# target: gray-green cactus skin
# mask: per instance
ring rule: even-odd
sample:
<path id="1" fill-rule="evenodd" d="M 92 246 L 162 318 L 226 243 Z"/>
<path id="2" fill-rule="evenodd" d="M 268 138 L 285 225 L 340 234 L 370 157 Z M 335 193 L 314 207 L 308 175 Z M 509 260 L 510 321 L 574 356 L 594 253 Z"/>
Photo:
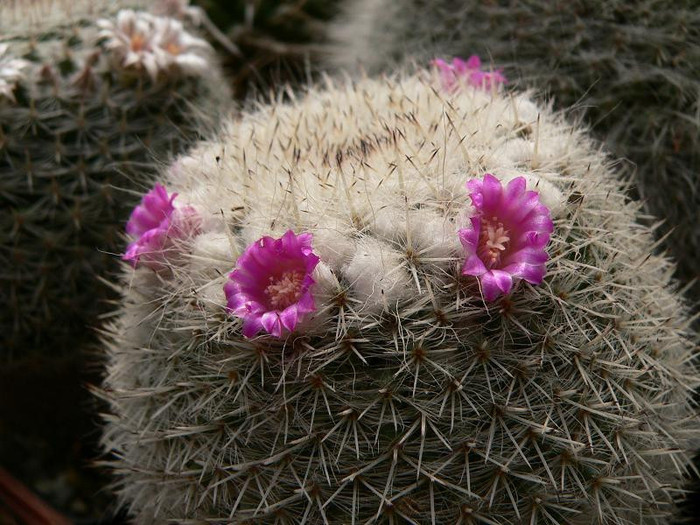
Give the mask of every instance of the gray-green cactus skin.
<path id="1" fill-rule="evenodd" d="M 186 241 L 166 272 L 128 268 L 123 277 L 123 301 L 105 336 L 109 362 L 102 396 L 111 404 L 104 439 L 121 501 L 136 523 L 443 524 L 662 524 L 669 520 L 689 466 L 688 450 L 700 431 L 692 393 L 699 380 L 692 362 L 697 347 L 687 333 L 689 317 L 671 281 L 672 265 L 654 252 L 651 228 L 638 223 L 640 205 L 629 200 L 608 160 L 584 134 L 523 94 L 462 89 L 449 94 L 426 71 L 416 77 L 358 81 L 311 92 L 303 100 L 263 107 L 232 123 L 222 135 L 179 160 L 160 181 L 185 205 L 195 207 L 208 223 L 198 235 Z M 551 211 L 554 223 L 545 280 L 539 287 L 521 283 L 510 296 L 484 304 L 474 278 L 461 275 L 464 254 L 456 232 L 470 218 L 466 181 L 487 172 L 503 180 L 523 174 Z M 316 312 L 287 338 L 243 338 L 240 321 L 227 313 L 223 287 L 239 253 L 266 234 L 277 238 L 288 229 L 313 234 L 313 251 L 322 259 L 313 275 Z"/>
<path id="2" fill-rule="evenodd" d="M 390 70 L 397 64 L 413 60 L 424 64 L 434 57 L 468 56 L 474 53 L 504 68 L 507 76 L 513 85 L 527 85 L 540 90 L 560 108 L 576 106 L 596 135 L 617 158 L 625 159 L 634 177 L 633 189 L 646 202 L 648 211 L 665 224 L 658 231 L 660 237 L 669 233 L 664 246 L 678 263 L 678 275 L 685 285 L 700 276 L 700 85 L 700 8 L 695 0 L 575 1 L 521 0 L 474 1 L 450 0 L 347 0 L 344 14 L 330 31 L 335 44 L 329 63 L 336 68 L 352 68 L 361 65 L 372 74 Z M 700 301 L 700 279 L 691 289 L 692 300 Z"/>
<path id="3" fill-rule="evenodd" d="M 51 356 L 76 349 L 84 339 L 93 337 L 99 314 L 107 308 L 108 288 L 97 279 L 114 268 L 115 255 L 124 249 L 119 232 L 139 192 L 150 183 L 160 164 L 212 129 L 227 106 L 228 92 L 214 61 L 206 75 L 186 76 L 170 70 L 153 79 L 139 68 L 122 67 L 99 36 L 97 18 L 114 18 L 119 8 L 131 6 L 137 2 L 61 2 L 48 0 L 3 6 L 0 24 L 0 45 L 5 44 L 10 55 L 26 64 L 10 96 L 0 97 L 0 300 L 3 306 L 0 316 L 0 361 L 39 350 Z"/>

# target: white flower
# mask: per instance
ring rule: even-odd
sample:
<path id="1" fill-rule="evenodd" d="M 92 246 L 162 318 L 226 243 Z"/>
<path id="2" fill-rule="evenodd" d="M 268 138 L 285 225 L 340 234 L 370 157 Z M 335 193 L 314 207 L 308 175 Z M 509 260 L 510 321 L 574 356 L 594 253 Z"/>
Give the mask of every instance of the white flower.
<path id="1" fill-rule="evenodd" d="M 206 57 L 202 54 L 210 49 L 209 45 L 203 40 L 195 37 L 185 31 L 181 22 L 170 18 L 154 16 L 148 13 L 123 10 L 117 14 L 116 22 L 109 20 L 100 20 L 97 24 L 101 27 L 100 38 L 106 39 L 106 48 L 111 51 L 124 68 L 133 68 L 145 70 L 154 81 L 161 72 L 178 71 L 187 75 L 196 75 L 205 71 L 208 65 Z"/>
<path id="2" fill-rule="evenodd" d="M 158 68 L 153 50 L 154 33 L 152 16 L 146 13 L 137 13 L 131 10 L 122 10 L 117 15 L 116 21 L 102 19 L 98 21 L 98 25 L 102 30 L 98 37 L 107 39 L 105 46 L 120 60 L 121 65 L 126 68 L 132 67 L 145 69 L 151 77 L 155 78 L 158 72 Z"/>
<path id="3" fill-rule="evenodd" d="M 209 44 L 202 39 L 193 36 L 184 29 L 182 23 L 171 18 L 159 17 L 153 20 L 156 28 L 155 45 L 155 51 L 160 68 L 166 69 L 174 65 L 185 74 L 198 75 L 204 73 L 208 67 L 208 61 L 204 55 L 210 48 Z"/>
<path id="4" fill-rule="evenodd" d="M 27 60 L 12 58 L 7 52 L 9 48 L 9 44 L 0 44 L 0 98 L 6 97 L 14 101 L 14 91 L 17 81 L 24 77 L 22 70 L 30 64 Z"/>

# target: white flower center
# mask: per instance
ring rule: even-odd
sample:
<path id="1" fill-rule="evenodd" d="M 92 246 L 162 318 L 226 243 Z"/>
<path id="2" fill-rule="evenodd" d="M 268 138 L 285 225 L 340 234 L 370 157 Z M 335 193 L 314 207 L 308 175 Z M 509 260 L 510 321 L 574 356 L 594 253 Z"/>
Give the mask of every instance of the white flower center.
<path id="1" fill-rule="evenodd" d="M 510 232 L 504 227 L 503 223 L 498 221 L 497 217 L 492 217 L 491 220 L 483 218 L 481 220 L 478 254 L 479 258 L 484 262 L 487 267 L 491 267 L 500 263 L 501 257 L 506 249 L 510 240 Z"/>
<path id="2" fill-rule="evenodd" d="M 279 279 L 269 278 L 270 283 L 266 288 L 264 292 L 273 308 L 281 310 L 286 308 L 299 300 L 302 294 L 302 284 L 305 274 L 303 271 L 289 271 L 283 273 Z"/>

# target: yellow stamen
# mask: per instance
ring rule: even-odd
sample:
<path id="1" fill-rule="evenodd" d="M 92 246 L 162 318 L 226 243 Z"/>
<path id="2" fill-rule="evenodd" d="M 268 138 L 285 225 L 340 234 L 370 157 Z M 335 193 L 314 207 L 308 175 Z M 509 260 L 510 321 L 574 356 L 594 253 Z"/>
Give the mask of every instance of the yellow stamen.
<path id="1" fill-rule="evenodd" d="M 283 273 L 281 277 L 276 280 L 271 276 L 269 280 L 270 284 L 266 288 L 264 292 L 269 299 L 270 305 L 276 309 L 284 309 L 298 301 L 302 294 L 302 284 L 305 274 L 301 271 L 289 271 Z"/>
<path id="2" fill-rule="evenodd" d="M 173 42 L 169 42 L 165 47 L 166 51 L 173 55 L 179 55 L 182 51 L 183 50 L 181 46 Z"/>
<path id="3" fill-rule="evenodd" d="M 489 267 L 499 263 L 504 251 L 505 251 L 510 240 L 510 233 L 496 217 L 492 217 L 491 220 L 482 219 L 480 233 L 478 254 L 484 263 Z"/>
<path id="4" fill-rule="evenodd" d="M 142 51 L 145 46 L 146 42 L 146 38 L 141 34 L 136 34 L 131 37 L 131 49 L 134 51 Z"/>

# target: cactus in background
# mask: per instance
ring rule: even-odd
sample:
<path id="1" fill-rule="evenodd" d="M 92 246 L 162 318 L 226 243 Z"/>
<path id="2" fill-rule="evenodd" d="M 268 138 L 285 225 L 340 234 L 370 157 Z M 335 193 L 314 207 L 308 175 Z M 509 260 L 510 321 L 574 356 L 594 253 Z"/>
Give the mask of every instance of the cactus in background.
<path id="1" fill-rule="evenodd" d="M 72 351 L 92 335 L 100 312 L 104 311 L 108 288 L 98 282 L 97 275 L 113 269 L 114 253 L 123 250 L 119 233 L 137 192 L 150 183 L 161 162 L 214 128 L 229 95 L 205 42 L 189 34 L 178 21 L 120 8 L 139 2 L 69 2 L 45 0 L 4 4 L 0 9 L 0 196 L 0 297 L 4 306 L 0 319 L 0 359 L 4 360 L 37 351 L 53 355 Z"/>
<path id="2" fill-rule="evenodd" d="M 326 49 L 321 43 L 326 37 L 328 24 L 337 11 L 339 0 L 192 0 L 193 7 L 188 6 L 188 0 L 158 0 L 161 5 L 160 11 L 174 14 L 181 13 L 199 18 L 210 34 L 215 47 L 221 50 L 226 70 L 231 79 L 236 98 L 243 98 L 254 92 L 266 95 L 280 85 L 290 83 L 296 85 L 309 84 L 309 73 L 315 73 L 317 62 Z M 217 35 L 211 24 L 201 16 L 203 12 L 214 22 L 223 35 Z"/>
<path id="3" fill-rule="evenodd" d="M 395 79 L 367 80 L 311 92 L 302 100 L 260 108 L 231 125 L 220 137 L 179 159 L 131 216 L 132 248 L 149 247 L 150 257 L 125 273 L 122 307 L 107 331 L 109 362 L 102 395 L 111 405 L 103 440 L 118 478 L 116 489 L 137 523 L 491 523 L 663 523 L 672 512 L 688 466 L 688 446 L 700 433 L 691 394 L 698 381 L 692 362 L 695 345 L 687 336 L 688 314 L 670 283 L 672 264 L 653 252 L 652 230 L 638 223 L 639 205 L 628 200 L 607 159 L 577 130 L 526 95 L 461 85 L 446 91 L 436 73 Z M 183 235 L 177 216 L 197 217 L 197 229 Z"/>
<path id="4" fill-rule="evenodd" d="M 597 0 L 558 2 L 539 0 L 478 2 L 455 0 L 347 0 L 343 15 L 329 30 L 335 44 L 329 60 L 332 67 L 353 68 L 361 64 L 370 73 L 380 73 L 410 59 L 425 63 L 435 56 L 480 54 L 504 67 L 509 78 L 518 84 L 533 86 L 551 96 L 561 109 L 576 105 L 594 131 L 616 157 L 629 159 L 635 172 L 635 187 L 653 215 L 665 221 L 658 235 L 670 234 L 665 245 L 678 264 L 678 275 L 685 284 L 700 276 L 700 133 L 700 10 L 694 1 L 639 0 L 632 2 Z M 690 291 L 694 300 L 700 300 L 700 279 Z"/>

